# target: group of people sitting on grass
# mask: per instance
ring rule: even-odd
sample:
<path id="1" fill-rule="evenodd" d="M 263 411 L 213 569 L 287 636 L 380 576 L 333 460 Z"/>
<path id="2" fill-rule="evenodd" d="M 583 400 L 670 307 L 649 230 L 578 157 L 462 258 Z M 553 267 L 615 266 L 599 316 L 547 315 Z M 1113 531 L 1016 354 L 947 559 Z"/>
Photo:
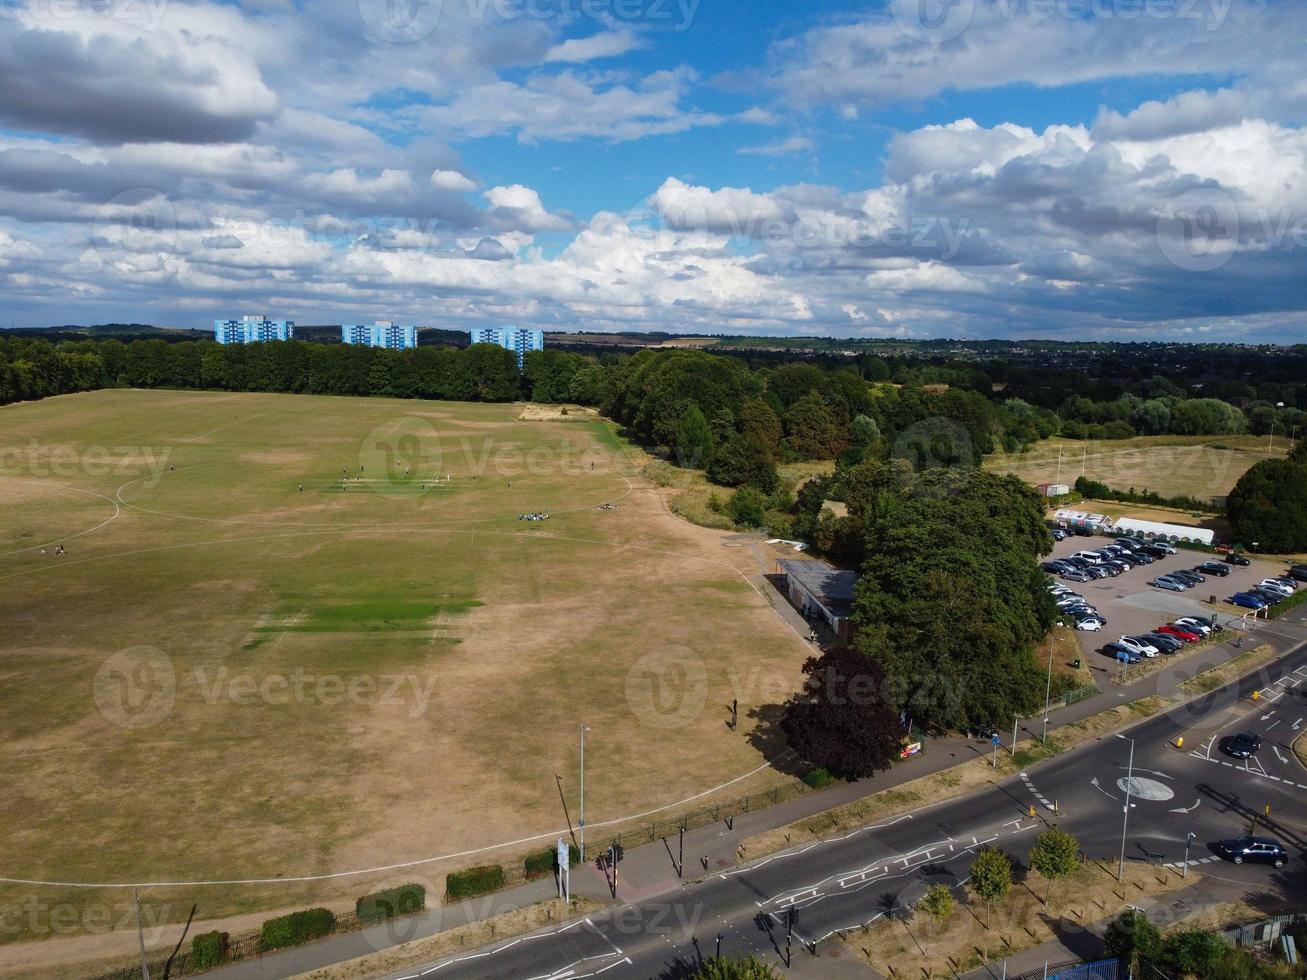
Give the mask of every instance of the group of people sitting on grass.
<path id="1" fill-rule="evenodd" d="M 550 515 L 546 512 L 536 512 L 534 513 L 523 514 L 519 515 L 519 520 L 528 521 L 540 521 L 547 520 Z"/>

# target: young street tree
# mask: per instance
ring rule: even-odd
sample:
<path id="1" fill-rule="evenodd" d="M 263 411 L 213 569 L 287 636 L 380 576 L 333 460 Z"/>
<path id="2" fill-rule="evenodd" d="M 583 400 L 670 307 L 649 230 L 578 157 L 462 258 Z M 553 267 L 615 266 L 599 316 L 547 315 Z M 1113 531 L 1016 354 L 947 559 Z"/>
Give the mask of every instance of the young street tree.
<path id="1" fill-rule="evenodd" d="M 1012 882 L 1012 867 L 1010 858 L 1004 852 L 989 848 L 984 848 L 977 854 L 970 867 L 970 883 L 975 894 L 986 902 L 987 911 L 986 928 L 990 926 L 993 902 L 1005 900 L 1009 892 Z"/>
<path id="2" fill-rule="evenodd" d="M 943 884 L 936 884 L 928 889 L 915 906 L 929 917 L 935 932 L 944 924 L 953 912 L 955 903 L 953 895 L 949 887 Z"/>
<path id="3" fill-rule="evenodd" d="M 1137 909 L 1130 909 L 1123 912 L 1108 927 L 1104 936 L 1104 944 L 1109 955 L 1118 959 L 1134 971 L 1142 971 L 1144 965 L 1158 961 L 1162 946 L 1160 933 L 1143 912 Z"/>
<path id="4" fill-rule="evenodd" d="M 690 980 L 781 980 L 781 976 L 774 968 L 753 956 L 733 958 L 712 957 L 705 961 L 690 976 Z"/>
<path id="5" fill-rule="evenodd" d="M 1048 905 L 1053 881 L 1068 878 L 1079 866 L 1079 845 L 1076 837 L 1057 828 L 1052 828 L 1039 835 L 1030 853 L 1030 866 L 1048 881 L 1044 904 Z"/>

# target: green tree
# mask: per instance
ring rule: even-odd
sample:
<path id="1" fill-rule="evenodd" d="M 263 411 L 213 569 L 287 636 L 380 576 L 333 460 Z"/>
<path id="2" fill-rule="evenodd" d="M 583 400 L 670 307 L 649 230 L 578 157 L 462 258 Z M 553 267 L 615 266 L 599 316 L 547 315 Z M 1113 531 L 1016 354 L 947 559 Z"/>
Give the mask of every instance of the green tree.
<path id="1" fill-rule="evenodd" d="M 1078 841 L 1076 837 L 1058 828 L 1051 828 L 1039 835 L 1029 855 L 1030 866 L 1046 879 L 1048 884 L 1044 904 L 1048 904 L 1053 882 L 1067 878 L 1079 867 L 1080 862 Z"/>
<path id="2" fill-rule="evenodd" d="M 781 980 L 781 975 L 772 967 L 752 955 L 732 958 L 712 957 L 706 960 L 689 976 L 689 980 Z"/>
<path id="3" fill-rule="evenodd" d="M 1291 553 L 1307 549 L 1307 463 L 1290 460 L 1265 460 L 1252 466 L 1240 479 L 1228 496 L 1226 504 L 1227 515 L 1240 541 L 1249 545 L 1256 541 L 1258 550 L 1271 553 Z"/>
<path id="4" fill-rule="evenodd" d="M 700 409 L 696 404 L 688 404 L 684 411 L 676 431 L 675 444 L 674 449 L 678 465 L 682 467 L 700 469 L 706 466 L 713 447 L 713 434 L 707 420 Z"/>
<path id="5" fill-rule="evenodd" d="M 745 402 L 740 411 L 740 423 L 743 436 L 761 447 L 774 458 L 778 451 L 783 432 L 781 420 L 769 404 L 761 398 L 754 398 Z"/>
<path id="6" fill-rule="evenodd" d="M 955 905 L 953 894 L 947 885 L 937 884 L 930 887 L 914 907 L 927 915 L 932 923 L 933 929 L 937 932 L 953 913 Z"/>
<path id="7" fill-rule="evenodd" d="M 1144 965 L 1157 963 L 1163 946 L 1159 931 L 1139 909 L 1127 909 L 1109 924 L 1104 936 L 1104 945 L 1109 955 L 1119 960 L 1137 974 L 1141 972 Z"/>
<path id="8" fill-rule="evenodd" d="M 768 493 L 774 492 L 779 484 L 779 477 L 775 466 L 768 454 L 757 444 L 737 434 L 730 437 L 716 448 L 709 459 L 707 475 L 712 482 L 725 486 L 749 485 Z"/>
<path id="9" fill-rule="evenodd" d="M 846 435 L 839 430 L 835 417 L 825 399 L 815 391 L 802 397 L 790 408 L 785 417 L 786 443 L 791 451 L 801 459 L 833 459 L 848 441 Z"/>
<path id="10" fill-rule="evenodd" d="M 993 903 L 1003 901 L 1009 893 L 1012 883 L 1012 866 L 1010 858 L 1001 851 L 986 847 L 979 851 L 970 866 L 970 883 L 977 896 L 986 902 L 987 912 L 986 928 L 989 928 Z"/>
<path id="11" fill-rule="evenodd" d="M 1231 952 L 1230 948 L 1219 936 L 1200 928 L 1185 928 L 1169 936 L 1163 941 L 1159 959 L 1170 973 L 1203 978 L 1217 977 L 1220 963 Z"/>
<path id="12" fill-rule="evenodd" d="M 737 525 L 756 528 L 762 525 L 766 519 L 766 511 L 767 499 L 761 491 L 753 487 L 747 486 L 738 489 L 733 493 L 727 504 L 727 513 Z"/>

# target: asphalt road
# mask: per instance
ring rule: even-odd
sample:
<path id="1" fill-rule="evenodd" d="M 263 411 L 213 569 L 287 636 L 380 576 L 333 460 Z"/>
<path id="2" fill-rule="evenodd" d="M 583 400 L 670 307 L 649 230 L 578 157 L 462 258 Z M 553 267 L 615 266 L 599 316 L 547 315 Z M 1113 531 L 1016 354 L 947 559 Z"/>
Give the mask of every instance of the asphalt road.
<path id="1" fill-rule="evenodd" d="M 1119 857 L 1125 820 L 1125 859 L 1180 868 L 1190 833 L 1189 861 L 1243 893 L 1307 894 L 1307 774 L 1292 756 L 1288 745 L 1307 723 L 1307 628 L 1276 622 L 1265 627 L 1295 644 L 1271 667 L 1127 730 L 1127 738 L 1105 737 L 1071 750 L 1033 770 L 970 796 L 906 814 L 882 824 L 786 851 L 675 889 L 659 897 L 398 974 L 394 977 L 478 978 L 678 977 L 686 975 L 702 955 L 751 952 L 775 961 L 785 960 L 788 909 L 799 909 L 791 947 L 796 967 L 815 965 L 806 945 L 911 905 L 931 883 L 961 884 L 975 850 L 990 843 L 1023 860 L 1037 833 L 1054 823 L 1078 835 L 1086 852 L 1097 857 Z M 1257 814 L 1261 832 L 1278 837 L 1290 850 L 1291 863 L 1283 870 L 1220 861 L 1211 849 L 1215 841 L 1244 833 Z M 1216 746 L 1223 735 L 1244 730 L 1259 732 L 1265 741 L 1257 759 L 1247 765 L 1222 757 Z M 1126 818 L 1126 786 L 1132 793 Z"/>

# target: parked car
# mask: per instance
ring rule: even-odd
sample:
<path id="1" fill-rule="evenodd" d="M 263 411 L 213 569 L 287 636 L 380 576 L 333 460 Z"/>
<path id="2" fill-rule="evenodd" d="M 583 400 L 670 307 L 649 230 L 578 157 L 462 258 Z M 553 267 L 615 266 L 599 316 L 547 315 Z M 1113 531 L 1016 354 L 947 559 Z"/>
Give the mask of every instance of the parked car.
<path id="1" fill-rule="evenodd" d="M 1260 599 L 1268 605 L 1275 605 L 1283 601 L 1285 596 L 1277 592 L 1258 587 L 1252 587 L 1246 591 L 1255 597 Z"/>
<path id="2" fill-rule="evenodd" d="M 1239 838 L 1222 840 L 1215 847 L 1222 856 L 1236 864 L 1251 863 L 1268 863 L 1277 868 L 1282 868 L 1289 858 L 1286 849 L 1277 841 L 1270 837 L 1247 836 Z"/>
<path id="3" fill-rule="evenodd" d="M 1244 567 L 1250 566 L 1251 561 L 1243 555 L 1237 554 L 1232 552 L 1226 555 L 1224 561 L 1229 564 Z"/>
<path id="4" fill-rule="evenodd" d="M 1257 734 L 1249 732 L 1242 732 L 1222 738 L 1218 744 L 1221 751 L 1236 758 L 1247 759 L 1256 756 L 1261 744 L 1261 738 Z"/>
<path id="5" fill-rule="evenodd" d="M 1076 619 L 1074 628 L 1078 631 L 1093 632 L 1100 632 L 1105 624 L 1104 619 L 1092 614 L 1088 614 Z"/>
<path id="6" fill-rule="evenodd" d="M 1059 542 L 1066 539 L 1068 536 L 1067 530 L 1060 528 L 1052 528 L 1050 533 L 1054 540 Z"/>
<path id="7" fill-rule="evenodd" d="M 1286 574 L 1297 582 L 1307 582 L 1307 565 L 1293 565 Z"/>
<path id="8" fill-rule="evenodd" d="M 1209 616 L 1203 616 L 1193 615 L 1195 616 L 1185 618 L 1208 627 L 1214 632 L 1218 632 L 1223 630 L 1227 627 L 1220 623 L 1215 615 Z"/>
<path id="9" fill-rule="evenodd" d="M 1252 594 L 1245 592 L 1239 592 L 1231 596 L 1228 600 L 1230 604 L 1243 608 L 1251 609 L 1255 611 L 1259 611 L 1266 608 L 1268 604 Z"/>
<path id="10" fill-rule="evenodd" d="M 1119 575 L 1130 570 L 1133 566 L 1129 563 L 1121 559 L 1114 559 L 1107 563 L 1107 568 L 1116 568 Z"/>
<path id="11" fill-rule="evenodd" d="M 1143 638 L 1156 647 L 1164 654 L 1171 654 L 1176 652 L 1184 646 L 1184 642 L 1177 637 L 1161 633 L 1154 632 L 1143 635 Z"/>
<path id="12" fill-rule="evenodd" d="M 1131 550 L 1137 550 L 1143 546 L 1144 542 L 1140 539 L 1127 536 L 1123 536 L 1115 539 L 1115 543 L 1119 546 L 1127 548 Z"/>
<path id="13" fill-rule="evenodd" d="M 1104 557 L 1092 551 L 1078 551 L 1070 557 L 1080 559 L 1092 565 L 1096 565 L 1102 561 Z"/>
<path id="14" fill-rule="evenodd" d="M 1144 546 L 1140 549 L 1140 553 L 1146 554 L 1158 559 L 1167 557 L 1174 553 L 1174 549 L 1166 550 L 1170 547 L 1157 543 L 1151 543 Z"/>
<path id="15" fill-rule="evenodd" d="M 1062 578 L 1068 581 L 1078 582 L 1082 583 L 1092 581 L 1094 577 L 1079 569 L 1073 569 L 1062 574 Z"/>
<path id="16" fill-rule="evenodd" d="M 1127 636 L 1123 635 L 1116 641 L 1128 649 L 1132 649 L 1143 656 L 1151 658 L 1157 656 L 1160 651 L 1157 647 L 1138 636 Z"/>
<path id="17" fill-rule="evenodd" d="M 1058 560 L 1050 560 L 1042 562 L 1041 566 L 1042 570 L 1052 573 L 1056 573 L 1064 570 L 1070 567 Z"/>
<path id="18" fill-rule="evenodd" d="M 1180 639 L 1188 643 L 1197 642 L 1202 638 L 1201 634 L 1192 628 L 1188 628 L 1174 624 L 1166 624 L 1158 628 L 1157 632 L 1175 636 Z"/>
<path id="19" fill-rule="evenodd" d="M 1299 587 L 1300 583 L 1290 577 L 1284 576 L 1271 578 L 1271 581 L 1281 584 L 1295 593 Z"/>
<path id="20" fill-rule="evenodd" d="M 1263 579 L 1258 585 L 1258 587 L 1273 592 L 1277 592 L 1287 598 L 1293 594 L 1294 590 L 1286 586 L 1274 579 Z"/>
<path id="21" fill-rule="evenodd" d="M 1104 645 L 1102 652 L 1125 664 L 1135 664 L 1142 661 L 1142 654 L 1118 641 Z"/>
<path id="22" fill-rule="evenodd" d="M 1167 575 L 1163 575 L 1151 581 L 1149 584 L 1158 588 L 1170 591 L 1179 592 L 1186 591 L 1188 587 L 1186 583 Z"/>
<path id="23" fill-rule="evenodd" d="M 1211 575 L 1220 577 L 1224 577 L 1230 575 L 1230 569 L 1226 566 L 1220 563 L 1213 561 L 1207 561 L 1196 567 L 1195 571 L 1205 575 Z"/>
<path id="24" fill-rule="evenodd" d="M 1174 621 L 1175 625 L 1182 626 L 1193 629 L 1205 636 L 1209 635 L 1214 631 L 1212 626 L 1205 620 L 1198 617 L 1181 617 Z"/>

